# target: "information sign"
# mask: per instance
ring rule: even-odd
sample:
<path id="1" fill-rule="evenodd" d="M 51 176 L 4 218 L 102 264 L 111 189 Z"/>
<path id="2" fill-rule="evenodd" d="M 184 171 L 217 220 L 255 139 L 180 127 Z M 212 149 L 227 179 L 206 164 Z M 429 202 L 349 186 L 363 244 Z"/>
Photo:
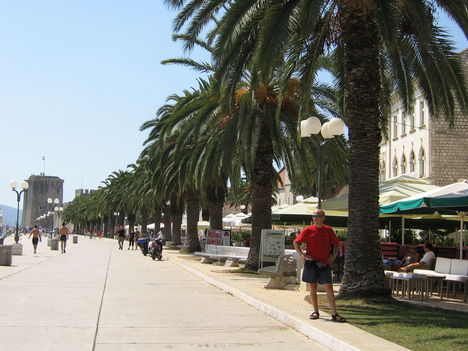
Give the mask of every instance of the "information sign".
<path id="1" fill-rule="evenodd" d="M 280 230 L 262 229 L 261 236 L 260 259 L 260 267 L 263 267 L 263 262 L 276 262 L 280 255 L 284 254 L 285 250 L 285 235 L 284 231 Z"/>

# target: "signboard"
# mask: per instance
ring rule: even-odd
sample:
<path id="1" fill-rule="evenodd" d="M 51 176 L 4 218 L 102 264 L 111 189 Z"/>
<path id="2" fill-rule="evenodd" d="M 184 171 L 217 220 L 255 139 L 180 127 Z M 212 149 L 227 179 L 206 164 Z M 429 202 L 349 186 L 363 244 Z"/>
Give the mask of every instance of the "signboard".
<path id="1" fill-rule="evenodd" d="M 263 267 L 263 262 L 276 262 L 280 255 L 284 254 L 285 250 L 285 234 L 283 230 L 278 230 L 262 229 L 261 235 L 260 258 L 260 267 Z"/>
<path id="2" fill-rule="evenodd" d="M 223 245 L 223 231 L 221 230 L 208 229 L 207 231 L 206 238 L 206 245 Z"/>

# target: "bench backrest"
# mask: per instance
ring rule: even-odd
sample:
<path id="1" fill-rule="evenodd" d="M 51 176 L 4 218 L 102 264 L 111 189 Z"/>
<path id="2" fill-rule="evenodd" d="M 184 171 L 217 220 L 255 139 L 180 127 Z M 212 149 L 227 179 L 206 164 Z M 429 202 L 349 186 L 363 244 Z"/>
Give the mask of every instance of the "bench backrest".
<path id="1" fill-rule="evenodd" d="M 238 256 L 247 257 L 250 249 L 249 247 L 228 246 L 214 245 L 207 245 L 206 244 L 204 253 L 213 254 L 231 256 Z"/>
<path id="2" fill-rule="evenodd" d="M 468 276 L 468 260 L 454 259 L 453 258 L 451 263 L 450 274 Z"/>
<path id="3" fill-rule="evenodd" d="M 382 242 L 380 243 L 381 247 L 381 251 L 383 258 L 383 259 L 394 258 L 398 258 L 399 248 L 399 247 L 398 243 L 390 242 Z"/>
<path id="4" fill-rule="evenodd" d="M 276 270 L 278 274 L 281 274 L 295 272 L 297 268 L 296 262 L 295 258 L 291 255 L 281 255 L 277 260 L 276 264 L 277 270 Z"/>
<path id="5" fill-rule="evenodd" d="M 443 273 L 446 274 L 450 273 L 452 263 L 452 259 L 448 258 L 441 257 L 437 257 L 436 260 L 435 268 L 434 270 L 439 273 Z"/>

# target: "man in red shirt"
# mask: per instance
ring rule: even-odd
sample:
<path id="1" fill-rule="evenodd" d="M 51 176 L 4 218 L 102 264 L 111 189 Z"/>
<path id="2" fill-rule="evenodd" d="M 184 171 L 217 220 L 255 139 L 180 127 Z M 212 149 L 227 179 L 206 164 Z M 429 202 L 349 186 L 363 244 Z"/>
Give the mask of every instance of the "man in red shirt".
<path id="1" fill-rule="evenodd" d="M 305 261 L 302 280 L 310 285 L 310 293 L 312 304 L 314 309 L 312 313 L 309 317 L 311 319 L 319 319 L 319 313 L 317 297 L 317 283 L 323 284 L 326 290 L 328 303 L 332 313 L 332 320 L 338 322 L 346 322 L 346 319 L 340 316 L 336 311 L 335 303 L 330 266 L 336 258 L 338 250 L 339 241 L 335 233 L 332 228 L 324 224 L 325 216 L 325 212 L 318 208 L 312 215 L 314 224 L 305 228 L 300 233 L 293 243 L 294 247 L 298 253 Z M 299 245 L 305 242 L 307 247 L 305 255 Z M 333 246 L 333 250 L 330 254 L 330 246 Z"/>

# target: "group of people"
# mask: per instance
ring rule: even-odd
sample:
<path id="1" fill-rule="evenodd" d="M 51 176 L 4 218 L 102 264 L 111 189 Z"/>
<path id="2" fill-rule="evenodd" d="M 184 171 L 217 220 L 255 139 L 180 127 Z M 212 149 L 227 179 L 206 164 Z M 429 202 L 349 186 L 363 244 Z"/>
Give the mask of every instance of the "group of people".
<path id="1" fill-rule="evenodd" d="M 61 249 L 61 252 L 64 253 L 66 252 L 66 244 L 69 237 L 70 232 L 68 228 L 66 227 L 66 223 L 64 222 L 58 232 L 60 236 L 59 237 Z M 33 229 L 31 231 L 29 237 L 30 239 L 32 236 L 32 241 L 34 252 L 35 255 L 37 252 L 37 247 L 39 242 L 42 241 L 42 235 L 37 225 L 35 225 Z"/>
<path id="2" fill-rule="evenodd" d="M 128 239 L 129 243 L 128 246 L 128 250 L 138 250 L 138 240 L 140 237 L 140 232 L 137 230 L 131 229 L 128 234 Z M 119 250 L 123 250 L 124 246 L 125 238 L 127 237 L 125 227 L 122 225 L 120 225 L 117 234 Z M 162 245 L 163 240 L 163 236 L 160 230 L 155 236 L 153 231 L 151 231 L 149 236 L 154 238 L 157 244 L 160 248 L 162 253 L 163 243 Z"/>

